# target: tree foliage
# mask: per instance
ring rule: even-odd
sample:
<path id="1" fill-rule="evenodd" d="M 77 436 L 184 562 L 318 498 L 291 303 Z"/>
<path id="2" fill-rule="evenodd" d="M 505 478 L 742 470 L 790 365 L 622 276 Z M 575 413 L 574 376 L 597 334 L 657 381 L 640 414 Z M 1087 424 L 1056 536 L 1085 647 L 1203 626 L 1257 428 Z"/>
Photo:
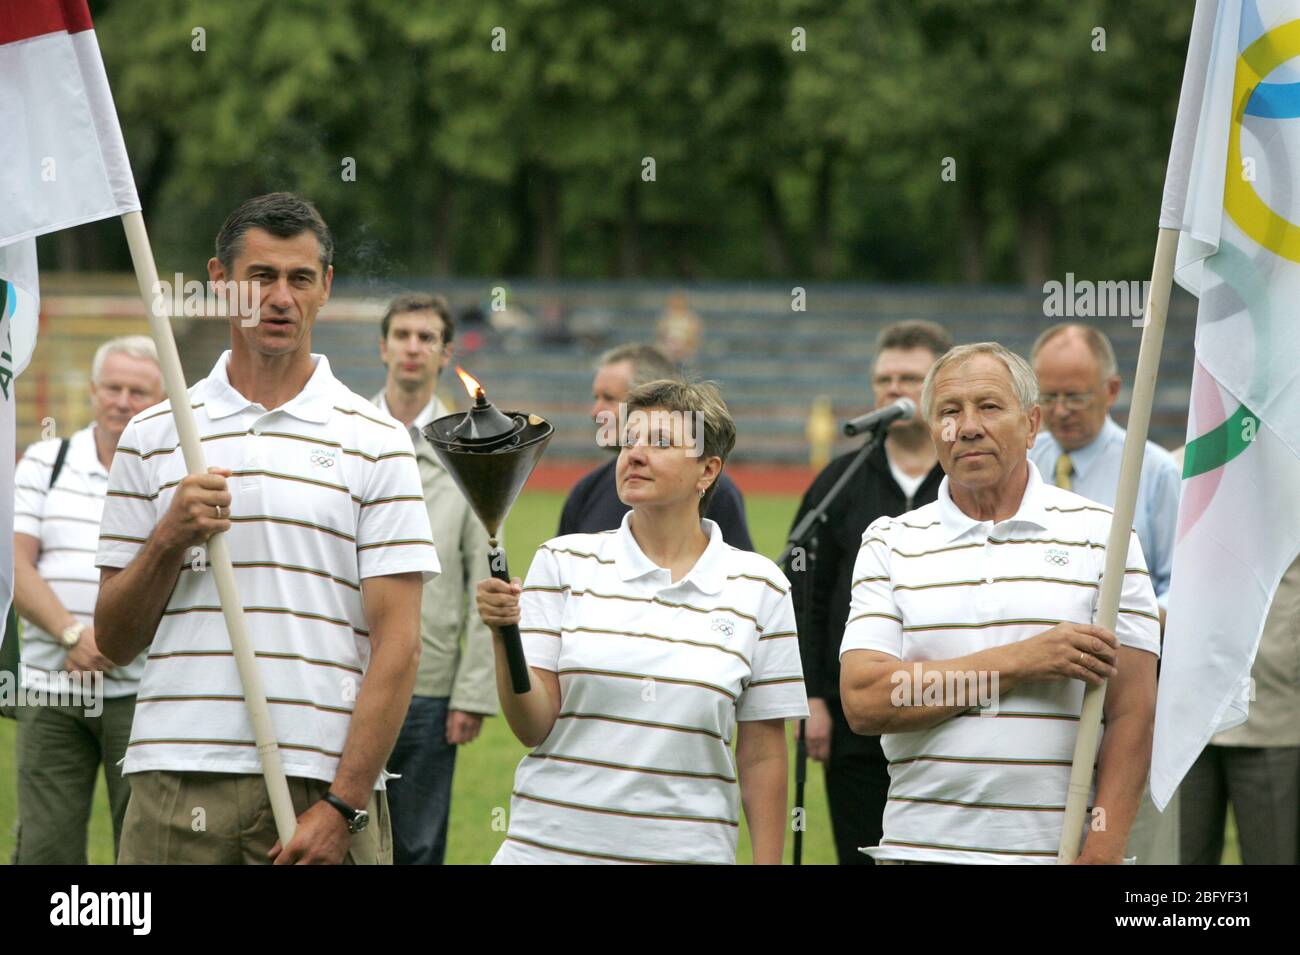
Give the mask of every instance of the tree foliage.
<path id="1" fill-rule="evenodd" d="M 293 189 L 316 200 L 338 235 L 341 273 L 379 280 L 395 275 L 534 275 L 546 277 L 815 278 L 836 280 L 1037 282 L 1052 274 L 1141 277 L 1149 261 L 1192 4 L 1139 5 L 1117 0 L 730 0 L 597 4 L 568 0 L 452 0 L 409 4 L 383 0 L 102 0 L 91 7 L 160 264 L 166 270 L 199 268 L 224 215 L 248 194 Z M 125 267 L 125 251 L 107 223 L 53 247 L 64 267 Z M 956 179 L 940 175 L 950 158 Z"/>

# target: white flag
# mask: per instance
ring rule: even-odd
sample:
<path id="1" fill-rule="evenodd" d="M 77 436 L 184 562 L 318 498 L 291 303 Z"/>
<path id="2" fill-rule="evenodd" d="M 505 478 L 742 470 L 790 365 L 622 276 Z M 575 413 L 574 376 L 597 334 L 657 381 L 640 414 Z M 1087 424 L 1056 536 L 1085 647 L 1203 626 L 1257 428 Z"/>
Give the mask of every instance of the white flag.
<path id="1" fill-rule="evenodd" d="M 0 556 L 0 621 L 6 620 L 13 591 L 13 574 L 14 468 L 16 449 L 15 416 L 17 376 L 26 366 L 34 346 L 39 313 L 36 285 L 35 242 L 29 239 L 0 249 Z M 0 622 L 0 645 L 4 639 L 4 625 Z"/>
<path id="2" fill-rule="evenodd" d="M 1300 72 L 1288 62 L 1300 55 L 1300 0 L 1198 0 L 1162 208 L 1161 227 L 1181 230 L 1175 278 L 1200 298 L 1183 482 L 1158 698 L 1151 775 L 1152 798 L 1162 808 L 1213 734 L 1244 722 L 1248 712 L 1251 670 L 1268 609 L 1282 574 L 1300 551 L 1300 326 L 1295 309 L 1300 299 L 1300 114 Z"/>

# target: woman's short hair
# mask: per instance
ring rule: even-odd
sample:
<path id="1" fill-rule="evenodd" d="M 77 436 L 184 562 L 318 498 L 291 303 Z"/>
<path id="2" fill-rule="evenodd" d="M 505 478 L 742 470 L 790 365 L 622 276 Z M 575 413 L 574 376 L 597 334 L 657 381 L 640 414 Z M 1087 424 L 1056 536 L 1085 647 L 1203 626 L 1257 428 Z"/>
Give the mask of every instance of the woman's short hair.
<path id="1" fill-rule="evenodd" d="M 690 382 L 678 379 L 658 379 L 638 386 L 630 391 L 626 400 L 627 412 L 661 409 L 689 416 L 691 428 L 696 430 L 689 431 L 695 441 L 702 441 L 704 457 L 718 456 L 724 465 L 735 445 L 736 437 L 735 423 L 715 382 Z M 699 513 L 705 515 L 721 477 L 721 468 L 718 475 L 700 499 Z"/>
<path id="2" fill-rule="evenodd" d="M 954 347 L 942 356 L 931 366 L 922 386 L 921 409 L 923 418 L 927 421 L 931 418 L 935 382 L 943 371 L 950 366 L 959 366 L 979 355 L 989 355 L 1002 361 L 1009 373 L 1013 390 L 1023 410 L 1027 413 L 1038 404 L 1038 383 L 1032 368 L 1025 359 L 996 342 L 983 342 Z"/>

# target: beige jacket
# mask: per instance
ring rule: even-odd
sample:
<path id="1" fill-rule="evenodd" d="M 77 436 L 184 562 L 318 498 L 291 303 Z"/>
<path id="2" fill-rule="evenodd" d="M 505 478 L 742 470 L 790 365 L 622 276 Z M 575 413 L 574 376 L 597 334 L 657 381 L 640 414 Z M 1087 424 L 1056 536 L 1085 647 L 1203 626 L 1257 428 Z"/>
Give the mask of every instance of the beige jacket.
<path id="1" fill-rule="evenodd" d="M 494 651 L 490 631 L 481 621 L 474 606 L 477 581 L 489 576 L 487 532 L 436 455 L 430 443 L 417 431 L 413 438 L 429 519 L 442 572 L 424 586 L 421 609 L 422 652 L 413 695 L 427 697 L 450 697 L 449 709 L 489 715 L 497 713 Z M 417 429 L 449 412 L 435 396 L 414 422 Z M 371 399 L 377 407 L 389 414 L 382 393 Z"/>
<path id="2" fill-rule="evenodd" d="M 1249 707 L 1249 716 L 1244 724 L 1214 736 L 1211 741 L 1214 745 L 1258 747 L 1300 747 L 1300 558 L 1296 559 L 1282 577 L 1267 616 L 1252 673 L 1255 684 L 1255 696 Z"/>

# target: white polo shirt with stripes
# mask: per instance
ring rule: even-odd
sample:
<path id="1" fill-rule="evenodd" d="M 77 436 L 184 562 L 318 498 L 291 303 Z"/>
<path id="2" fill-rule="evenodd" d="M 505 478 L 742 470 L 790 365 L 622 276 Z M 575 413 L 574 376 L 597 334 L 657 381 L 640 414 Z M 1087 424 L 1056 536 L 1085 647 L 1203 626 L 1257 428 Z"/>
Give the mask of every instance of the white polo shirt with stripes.
<path id="1" fill-rule="evenodd" d="M 629 529 L 630 511 L 617 531 L 559 536 L 540 547 L 528 572 L 521 600 L 521 633 L 529 666 L 557 672 L 561 691 L 560 714 L 550 735 L 521 761 L 516 771 L 507 838 L 493 861 L 499 864 L 668 863 L 735 863 L 741 806 L 731 745 L 738 720 L 797 719 L 808 714 L 788 581 L 769 559 L 726 545 L 716 522 L 703 520 L 710 542 L 692 570 L 676 582 L 641 551 Z"/>
<path id="2" fill-rule="evenodd" d="M 439 570 L 411 441 L 404 427 L 334 379 L 327 358 L 314 354 L 315 371 L 298 396 L 270 411 L 248 400 L 228 383 L 228 350 L 209 375 L 189 391 L 207 464 L 232 470 L 229 544 L 238 590 L 287 775 L 333 781 L 371 649 L 360 585 L 363 578 L 419 571 L 427 582 Z M 187 556 L 146 657 L 124 769 L 125 774 L 152 770 L 259 773 L 260 765 L 214 581 L 200 549 Z M 133 418 L 121 438 L 111 471 L 97 558 L 98 566 L 124 567 L 132 560 L 162 517 L 186 471 L 169 404 L 165 401 Z"/>
<path id="3" fill-rule="evenodd" d="M 896 518 L 877 518 L 866 530 L 854 569 L 851 606 L 841 650 L 872 649 L 906 661 L 949 660 L 1027 639 L 1065 621 L 1095 624 L 1111 509 L 1045 483 L 1030 461 L 1028 483 L 1017 514 L 1002 522 L 976 521 L 953 504 L 946 476 L 934 502 Z M 1055 863 L 1084 686 L 1079 680 L 1024 682 L 983 710 L 978 705 L 929 729 L 881 735 L 891 777 L 881 845 L 868 853 L 878 859 L 960 863 Z M 1159 654 L 1159 608 L 1136 534 L 1131 532 L 1116 632 L 1122 645 Z M 961 684 L 967 699 L 990 698 L 991 684 Z M 925 699 L 901 682 L 892 688 L 909 700 Z"/>
<path id="4" fill-rule="evenodd" d="M 108 472 L 100 462 L 94 436 L 94 423 L 70 436 L 65 460 L 53 488 L 49 483 L 61 442 L 57 437 L 40 441 L 30 446 L 15 469 L 15 532 L 29 535 L 41 541 L 36 570 L 72 617 L 88 626 L 92 625 L 100 578 L 95 563 L 99 526 L 109 479 Z M 61 689 L 60 677 L 68 651 L 58 635 L 48 633 L 33 622 L 24 620 L 21 673 L 22 686 L 53 691 Z M 104 673 L 103 694 L 107 699 L 134 695 L 145 664 L 143 653 L 126 666 L 113 668 Z M 70 691 L 78 684 L 66 683 Z"/>

